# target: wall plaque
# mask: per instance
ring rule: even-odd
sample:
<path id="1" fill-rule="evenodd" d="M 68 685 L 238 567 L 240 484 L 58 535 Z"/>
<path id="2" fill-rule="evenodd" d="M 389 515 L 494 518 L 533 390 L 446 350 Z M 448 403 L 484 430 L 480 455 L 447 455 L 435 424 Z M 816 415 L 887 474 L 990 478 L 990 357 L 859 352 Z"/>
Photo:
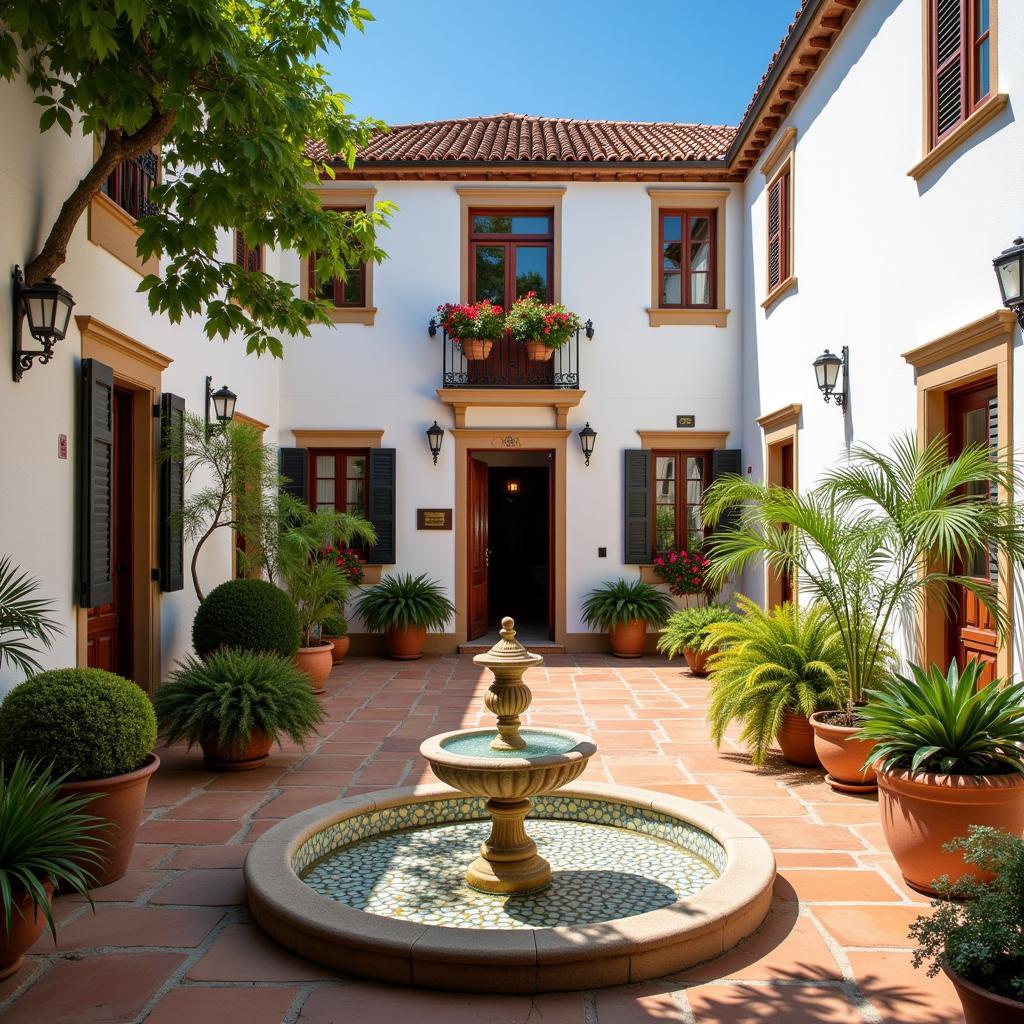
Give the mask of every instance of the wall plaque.
<path id="1" fill-rule="evenodd" d="M 452 509 L 417 509 L 417 530 L 452 530 Z"/>
<path id="2" fill-rule="evenodd" d="M 690 414 L 686 415 L 676 415 L 676 428 L 695 428 L 695 415 Z"/>

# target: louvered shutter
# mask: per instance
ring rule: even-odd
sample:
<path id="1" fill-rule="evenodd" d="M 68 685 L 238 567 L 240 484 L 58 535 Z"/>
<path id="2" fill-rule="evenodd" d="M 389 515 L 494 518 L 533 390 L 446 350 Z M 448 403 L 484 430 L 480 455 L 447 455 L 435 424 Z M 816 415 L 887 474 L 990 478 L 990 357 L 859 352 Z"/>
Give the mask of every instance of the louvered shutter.
<path id="1" fill-rule="evenodd" d="M 388 448 L 371 448 L 368 453 L 368 484 L 369 488 L 368 517 L 377 534 L 377 543 L 370 548 L 367 560 L 368 564 L 395 564 L 396 560 L 396 450 Z"/>
<path id="2" fill-rule="evenodd" d="M 772 182 L 768 190 L 768 291 L 774 290 L 788 275 L 787 235 L 788 215 L 788 192 L 789 176 L 788 172 L 781 175 Z"/>
<path id="3" fill-rule="evenodd" d="M 291 448 L 281 447 L 279 451 L 279 472 L 284 479 L 280 487 L 281 493 L 289 494 L 296 498 L 304 503 L 308 503 L 308 451 L 304 448 Z"/>
<path id="4" fill-rule="evenodd" d="M 629 449 L 624 452 L 624 551 L 623 562 L 627 564 L 649 564 L 652 560 L 652 542 L 651 529 L 652 507 L 651 482 L 651 452 L 643 449 Z"/>
<path id="5" fill-rule="evenodd" d="M 113 601 L 113 490 L 114 382 L 112 368 L 93 359 L 84 359 L 81 366 L 81 389 L 79 445 L 80 463 L 79 512 L 79 603 L 82 607 L 93 608 Z"/>
<path id="6" fill-rule="evenodd" d="M 742 475 L 742 453 L 740 449 L 720 449 L 712 452 L 712 482 L 726 475 Z M 734 508 L 726 511 L 720 518 L 714 529 L 718 530 L 728 530 L 738 525 L 739 517 L 739 508 Z"/>
<path id="7" fill-rule="evenodd" d="M 931 51 L 933 141 L 937 141 L 967 117 L 968 100 L 967 49 L 969 0 L 932 0 Z"/>
<path id="8" fill-rule="evenodd" d="M 184 461 L 181 457 L 170 458 L 165 455 L 161 463 L 159 501 L 160 590 L 164 592 L 181 591 L 184 586 L 184 536 L 183 525 L 179 518 L 184 498 Z M 161 395 L 161 445 L 165 453 L 173 440 L 179 447 L 184 426 L 185 400 L 179 396 L 167 393 Z"/>

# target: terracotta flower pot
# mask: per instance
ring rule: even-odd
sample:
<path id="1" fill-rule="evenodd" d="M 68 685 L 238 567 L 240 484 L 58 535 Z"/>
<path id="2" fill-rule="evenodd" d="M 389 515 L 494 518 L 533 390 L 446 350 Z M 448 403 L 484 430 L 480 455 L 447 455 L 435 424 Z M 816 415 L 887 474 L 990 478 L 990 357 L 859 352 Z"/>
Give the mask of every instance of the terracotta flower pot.
<path id="1" fill-rule="evenodd" d="M 159 766 L 160 760 L 154 753 L 150 753 L 141 767 L 126 774 L 106 778 L 68 782 L 61 785 L 59 791 L 62 796 L 100 795 L 86 806 L 84 812 L 104 820 L 108 825 L 94 833 L 106 842 L 100 851 L 102 863 L 84 865 L 95 880 L 92 885 L 97 888 L 111 883 L 125 875 L 134 846 L 135 839 L 141 820 L 149 780 Z"/>
<path id="2" fill-rule="evenodd" d="M 782 726 L 776 738 L 785 760 L 792 764 L 803 766 L 821 768 L 821 763 L 815 747 L 815 735 L 807 717 L 797 713 L 787 713 L 783 720 Z"/>
<path id="3" fill-rule="evenodd" d="M 425 628 L 407 627 L 403 629 L 394 629 L 387 632 L 386 637 L 389 656 L 396 660 L 415 660 L 421 657 L 426 639 L 426 632 Z"/>
<path id="4" fill-rule="evenodd" d="M 817 712 L 809 718 L 814 734 L 814 746 L 820 762 L 827 772 L 826 779 L 834 790 L 853 792 L 873 792 L 877 787 L 874 769 L 870 765 L 862 771 L 862 766 L 867 763 L 874 748 L 874 741 L 851 738 L 858 732 L 857 728 L 831 724 L 822 718 L 827 712 Z"/>
<path id="5" fill-rule="evenodd" d="M 45 928 L 45 918 L 42 908 L 36 905 L 35 909 L 28 894 L 23 891 L 15 899 L 15 905 L 12 911 L 11 930 L 8 934 L 0 918 L 0 980 L 10 977 L 22 967 L 24 962 L 24 953 L 34 945 Z M 44 882 L 48 900 L 52 898 L 53 886 L 50 882 Z"/>
<path id="6" fill-rule="evenodd" d="M 274 740 L 263 732 L 255 731 L 250 735 L 249 743 L 242 747 L 222 747 L 214 734 L 200 741 L 206 767 L 215 771 L 232 772 L 250 770 L 259 767 L 267 759 Z"/>
<path id="7" fill-rule="evenodd" d="M 465 360 L 474 361 L 484 360 L 489 356 L 493 346 L 493 341 L 489 340 L 473 339 L 460 339 L 459 344 Z"/>
<path id="8" fill-rule="evenodd" d="M 328 676 L 333 666 L 333 643 L 323 642 L 319 645 L 308 647 L 300 647 L 294 657 L 294 661 L 297 668 L 309 677 L 313 693 L 319 695 L 325 692 L 324 682 Z"/>
<path id="9" fill-rule="evenodd" d="M 610 631 L 611 648 L 614 656 L 625 658 L 635 658 L 643 655 L 646 637 L 646 622 L 642 620 L 632 620 L 613 627 Z"/>
<path id="10" fill-rule="evenodd" d="M 706 664 L 711 655 L 715 653 L 715 650 L 699 651 L 693 648 L 687 647 L 683 651 L 689 672 L 693 675 L 701 677 L 707 676 Z"/>
<path id="11" fill-rule="evenodd" d="M 324 636 L 324 640 L 330 642 L 333 648 L 332 655 L 332 661 L 334 665 L 342 663 L 350 647 L 350 639 L 348 635 L 342 636 Z"/>
<path id="12" fill-rule="evenodd" d="M 994 876 L 965 863 L 960 852 L 950 853 L 941 848 L 955 837 L 965 836 L 971 824 L 990 826 L 1017 836 L 1024 834 L 1024 777 L 1016 773 L 987 776 L 945 775 L 878 768 L 877 773 L 881 819 L 886 841 L 908 884 L 919 891 L 933 895 L 932 882 L 945 873 L 955 880 L 966 874 L 985 882 Z"/>
<path id="13" fill-rule="evenodd" d="M 944 965 L 942 971 L 952 983 L 962 1004 L 965 1024 L 993 1024 L 996 1020 L 1002 1024 L 1024 1024 L 1024 1002 L 1015 1000 L 989 992 L 962 977 Z"/>
<path id="14" fill-rule="evenodd" d="M 529 361 L 543 362 L 550 361 L 553 357 L 555 349 L 547 345 L 541 341 L 528 341 L 523 344 Z"/>

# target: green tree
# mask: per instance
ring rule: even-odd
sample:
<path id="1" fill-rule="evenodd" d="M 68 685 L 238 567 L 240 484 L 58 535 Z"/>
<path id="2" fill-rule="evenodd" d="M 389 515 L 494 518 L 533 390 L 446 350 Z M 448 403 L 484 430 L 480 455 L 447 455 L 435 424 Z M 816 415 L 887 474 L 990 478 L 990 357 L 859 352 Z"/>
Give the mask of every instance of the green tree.
<path id="1" fill-rule="evenodd" d="M 357 118 L 346 109 L 347 97 L 332 90 L 316 55 L 339 42 L 349 26 L 361 30 L 373 16 L 355 0 L 9 0 L 0 0 L 0 74 L 10 81 L 23 71 L 42 111 L 40 130 L 80 131 L 98 141 L 96 161 L 65 200 L 42 245 L 24 267 L 29 285 L 55 273 L 65 260 L 71 232 L 117 165 L 160 147 L 161 181 L 149 194 L 155 209 L 139 219 L 138 254 L 144 259 L 160 254 L 161 271 L 140 281 L 152 311 L 164 313 L 176 324 L 186 315 L 203 315 L 208 337 L 244 336 L 248 353 L 283 355 L 282 335 L 309 335 L 308 322 L 329 323 L 325 301 L 299 299 L 295 286 L 216 258 L 217 233 L 235 227 L 249 243 L 316 255 L 319 280 L 343 276 L 348 266 L 385 257 L 375 237 L 394 207 L 382 202 L 371 212 L 326 211 L 312 187 L 332 170 L 305 147 L 309 139 L 323 144 L 319 152 L 341 155 L 352 166 L 357 150 L 382 124 Z"/>

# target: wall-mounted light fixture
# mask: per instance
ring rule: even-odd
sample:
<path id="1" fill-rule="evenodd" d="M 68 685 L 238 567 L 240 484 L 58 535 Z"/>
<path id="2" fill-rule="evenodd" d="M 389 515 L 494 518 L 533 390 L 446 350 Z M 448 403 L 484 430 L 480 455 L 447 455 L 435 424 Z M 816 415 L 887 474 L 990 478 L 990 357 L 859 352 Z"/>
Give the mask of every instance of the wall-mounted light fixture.
<path id="1" fill-rule="evenodd" d="M 842 346 L 841 355 L 832 354 L 828 349 L 813 362 L 817 385 L 826 403 L 833 400 L 837 406 L 845 412 L 848 406 L 849 392 L 849 352 L 847 346 Z M 840 369 L 843 377 L 841 391 L 836 391 Z"/>
<path id="2" fill-rule="evenodd" d="M 585 465 L 589 466 L 594 449 L 597 433 L 590 425 L 589 420 L 579 432 L 579 436 L 581 447 L 585 460 Z"/>
<path id="3" fill-rule="evenodd" d="M 509 502 L 514 501 L 519 495 L 521 486 L 518 478 L 510 478 L 505 482 L 506 498 Z"/>
<path id="4" fill-rule="evenodd" d="M 214 393 L 212 386 L 212 377 L 208 376 L 205 379 L 205 389 L 206 393 L 205 412 L 206 434 L 210 435 L 212 429 L 211 410 L 212 405 L 216 421 L 221 425 L 225 425 L 233 419 L 237 399 L 237 395 L 224 385 Z"/>
<path id="5" fill-rule="evenodd" d="M 1024 330 L 1024 237 L 1017 237 L 1010 248 L 1003 251 L 993 262 L 1001 293 L 1004 306 L 1014 312 L 1019 324 Z"/>
<path id="6" fill-rule="evenodd" d="M 13 380 L 17 383 L 37 358 L 42 365 L 52 359 L 54 345 L 65 338 L 74 302 L 73 296 L 50 277 L 33 286 L 26 285 L 20 267 L 15 266 L 12 272 L 12 300 L 13 322 L 12 362 Z M 29 334 L 42 345 L 42 349 L 28 350 L 22 348 L 22 329 L 24 320 L 28 320 Z"/>
<path id="7" fill-rule="evenodd" d="M 433 460 L 433 465 L 437 464 L 442 445 L 444 433 L 444 429 L 435 420 L 432 426 L 427 429 L 426 433 L 430 450 Z"/>

